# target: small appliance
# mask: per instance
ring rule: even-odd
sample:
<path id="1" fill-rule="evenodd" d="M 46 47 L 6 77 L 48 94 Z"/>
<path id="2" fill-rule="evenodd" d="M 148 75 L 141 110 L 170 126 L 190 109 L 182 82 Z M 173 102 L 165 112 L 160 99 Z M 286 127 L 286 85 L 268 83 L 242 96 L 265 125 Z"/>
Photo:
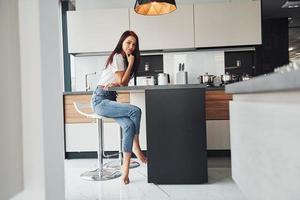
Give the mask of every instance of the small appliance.
<path id="1" fill-rule="evenodd" d="M 165 85 L 169 84 L 170 80 L 169 78 L 169 74 L 163 73 L 159 73 L 158 76 L 158 85 Z"/>
<path id="2" fill-rule="evenodd" d="M 137 76 L 136 79 L 136 85 L 141 86 L 154 85 L 154 76 Z"/>

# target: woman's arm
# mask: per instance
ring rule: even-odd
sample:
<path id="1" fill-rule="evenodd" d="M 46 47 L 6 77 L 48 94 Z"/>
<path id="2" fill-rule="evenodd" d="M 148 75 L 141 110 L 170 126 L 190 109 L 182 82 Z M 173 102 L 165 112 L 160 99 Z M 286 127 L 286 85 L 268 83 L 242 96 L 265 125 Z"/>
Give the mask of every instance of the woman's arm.
<path id="1" fill-rule="evenodd" d="M 125 71 L 119 71 L 115 72 L 115 76 L 117 81 L 117 84 L 121 85 L 119 86 L 123 86 L 128 85 L 128 83 L 131 77 L 131 73 L 134 61 L 134 57 L 133 55 L 129 55 L 127 56 L 128 64 L 128 65 Z"/>

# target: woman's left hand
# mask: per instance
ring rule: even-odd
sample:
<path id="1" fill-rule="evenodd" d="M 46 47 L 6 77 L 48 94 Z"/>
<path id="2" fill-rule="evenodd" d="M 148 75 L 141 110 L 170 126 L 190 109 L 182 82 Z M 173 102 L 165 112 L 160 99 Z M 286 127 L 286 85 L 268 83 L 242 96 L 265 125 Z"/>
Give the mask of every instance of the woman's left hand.
<path id="1" fill-rule="evenodd" d="M 110 87 L 114 87 L 121 86 L 117 83 L 110 83 L 106 85 L 105 85 L 104 89 L 106 89 Z"/>
<path id="2" fill-rule="evenodd" d="M 132 67 L 134 62 L 134 56 L 132 54 L 128 54 L 130 55 L 127 55 L 127 59 L 129 67 Z"/>

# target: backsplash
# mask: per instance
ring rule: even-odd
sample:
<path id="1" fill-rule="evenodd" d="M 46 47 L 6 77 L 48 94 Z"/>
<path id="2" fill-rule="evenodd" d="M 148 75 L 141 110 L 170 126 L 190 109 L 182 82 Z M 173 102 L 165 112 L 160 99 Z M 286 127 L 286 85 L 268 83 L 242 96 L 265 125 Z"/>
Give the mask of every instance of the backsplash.
<path id="1" fill-rule="evenodd" d="M 228 72 L 229 74 L 233 74 L 241 76 L 241 75 L 246 74 L 251 75 L 249 76 L 254 76 L 255 64 L 255 52 L 254 50 L 252 51 L 225 51 L 225 72 Z"/>
<path id="2" fill-rule="evenodd" d="M 160 66 L 163 59 L 163 72 L 170 74 L 170 83 L 174 85 L 175 79 L 175 75 L 178 70 L 179 72 L 179 63 L 185 63 L 185 69 L 183 70 L 188 72 L 188 83 L 191 84 L 199 83 L 197 77 L 206 73 L 216 75 L 221 75 L 225 73 L 224 69 L 224 50 L 204 50 L 202 51 L 184 52 L 153 54 L 146 54 L 142 56 L 146 59 L 142 59 L 140 75 L 142 75 L 145 68 L 145 62 L 150 62 L 150 71 L 155 70 L 159 70 L 161 73 L 161 66 Z M 104 68 L 108 55 L 103 56 L 91 56 L 77 57 L 71 56 L 71 69 L 72 87 L 72 91 L 85 91 L 85 75 L 97 72 L 97 75 L 88 75 L 88 85 L 91 85 L 89 90 L 93 90 L 97 87 L 98 80 Z M 152 64 L 151 60 L 158 62 L 157 66 Z"/>
<path id="3" fill-rule="evenodd" d="M 164 66 L 163 59 L 163 55 L 161 54 L 157 54 L 159 55 L 142 55 L 141 57 L 140 66 L 138 70 L 136 75 L 139 76 L 147 76 L 152 75 L 155 73 L 162 73 L 163 71 L 163 64 Z"/>
<path id="4" fill-rule="evenodd" d="M 99 78 L 101 74 L 104 69 L 108 56 L 93 56 L 77 57 L 71 56 L 71 73 L 72 91 L 85 91 L 85 75 L 87 74 L 91 74 L 91 75 L 88 76 L 88 84 L 90 87 L 90 91 L 94 90 L 96 88 Z M 91 73 L 93 73 L 96 72 L 96 74 L 92 75 Z"/>
<path id="5" fill-rule="evenodd" d="M 157 84 L 158 73 L 163 73 L 163 65 L 164 67 L 163 58 L 164 56 L 161 54 L 157 54 L 159 55 L 142 55 L 141 57 L 140 66 L 138 69 L 136 75 L 135 73 L 135 77 L 144 76 L 153 76 L 154 78 L 154 84 Z M 135 83 L 137 85 L 139 84 L 137 80 Z"/>
<path id="6" fill-rule="evenodd" d="M 188 84 L 194 84 L 199 83 L 197 77 L 206 73 L 214 75 L 220 75 L 224 74 L 224 51 L 219 50 L 217 51 L 209 51 L 204 51 L 191 52 L 169 53 L 164 53 L 164 73 L 168 73 L 170 76 L 170 82 L 171 84 L 175 82 L 175 76 L 179 69 L 179 63 L 184 63 L 184 71 L 188 71 Z"/>

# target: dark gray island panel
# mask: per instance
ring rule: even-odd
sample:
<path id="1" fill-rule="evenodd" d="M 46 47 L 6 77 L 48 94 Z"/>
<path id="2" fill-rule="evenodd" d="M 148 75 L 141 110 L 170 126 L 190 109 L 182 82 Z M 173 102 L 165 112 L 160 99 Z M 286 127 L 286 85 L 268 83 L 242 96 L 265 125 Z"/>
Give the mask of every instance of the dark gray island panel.
<path id="1" fill-rule="evenodd" d="M 145 92 L 146 122 L 148 169 L 148 182 L 159 184 L 196 184 L 207 183 L 208 180 L 207 157 L 206 123 L 205 110 L 205 96 L 206 86 L 199 84 L 193 84 L 189 85 L 175 85 L 153 86 L 141 86 L 119 87 L 109 88 L 109 90 L 121 92 L 130 92 L 134 93 Z"/>
<path id="2" fill-rule="evenodd" d="M 193 88 L 191 89 L 150 90 L 146 90 L 146 110 L 147 132 L 147 138 L 148 174 L 148 182 L 159 184 L 193 184 L 206 183 L 208 178 L 207 175 L 207 163 L 206 140 L 205 105 L 205 89 Z"/>

